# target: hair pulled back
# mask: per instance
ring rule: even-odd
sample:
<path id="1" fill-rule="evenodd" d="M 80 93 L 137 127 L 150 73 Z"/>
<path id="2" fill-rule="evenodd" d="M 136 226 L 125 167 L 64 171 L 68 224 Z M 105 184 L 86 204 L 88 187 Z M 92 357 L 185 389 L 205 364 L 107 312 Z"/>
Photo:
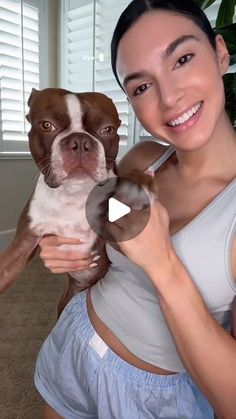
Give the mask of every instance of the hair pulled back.
<path id="1" fill-rule="evenodd" d="M 143 14 L 151 11 L 162 10 L 176 13 L 185 16 L 194 22 L 206 35 L 213 49 L 216 50 L 216 43 L 215 39 L 216 35 L 207 17 L 200 7 L 192 0 L 133 0 L 122 13 L 118 21 L 114 31 L 111 43 L 111 64 L 114 75 L 119 85 L 123 88 L 120 82 L 117 72 L 116 65 L 118 48 L 120 40 L 129 29 Z"/>

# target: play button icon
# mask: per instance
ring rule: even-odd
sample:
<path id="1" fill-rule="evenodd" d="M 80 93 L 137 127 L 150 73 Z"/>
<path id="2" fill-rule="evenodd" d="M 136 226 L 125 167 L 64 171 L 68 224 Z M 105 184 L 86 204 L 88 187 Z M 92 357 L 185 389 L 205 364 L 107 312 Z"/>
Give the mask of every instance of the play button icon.
<path id="1" fill-rule="evenodd" d="M 131 212 L 131 208 L 114 198 L 110 198 L 108 202 L 108 218 L 109 222 L 113 222 L 117 220 L 122 217 Z"/>
<path id="2" fill-rule="evenodd" d="M 150 213 L 150 204 L 149 197 L 144 188 L 137 183 L 126 178 L 114 177 L 105 180 L 94 187 L 90 193 L 86 202 L 86 217 L 90 226 L 97 235 L 103 239 L 109 241 L 115 241 L 119 242 L 129 240 L 138 235 L 145 227 L 149 219 Z"/>

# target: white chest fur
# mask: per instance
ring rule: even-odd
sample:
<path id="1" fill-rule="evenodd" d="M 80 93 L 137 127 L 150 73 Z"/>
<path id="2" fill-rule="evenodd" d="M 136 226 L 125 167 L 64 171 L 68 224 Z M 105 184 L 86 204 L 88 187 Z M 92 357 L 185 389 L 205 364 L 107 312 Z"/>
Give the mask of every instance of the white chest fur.
<path id="1" fill-rule="evenodd" d="M 53 234 L 73 238 L 78 238 L 86 243 L 83 245 L 79 245 L 78 249 L 82 252 L 90 251 L 93 244 L 97 236 L 90 227 L 87 220 L 85 211 L 86 201 L 90 192 L 96 183 L 91 178 L 75 179 L 67 179 L 62 185 L 55 189 L 48 187 L 44 180 L 43 175 L 40 175 L 31 203 L 29 210 L 30 223 L 30 227 L 38 236 L 42 236 L 46 234 Z M 75 249 L 74 244 L 72 249 Z"/>

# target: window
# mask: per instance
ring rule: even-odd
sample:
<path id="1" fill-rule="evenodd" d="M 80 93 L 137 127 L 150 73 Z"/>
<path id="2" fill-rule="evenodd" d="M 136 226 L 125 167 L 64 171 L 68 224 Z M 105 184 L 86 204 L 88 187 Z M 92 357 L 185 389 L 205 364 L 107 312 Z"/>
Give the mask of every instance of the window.
<path id="1" fill-rule="evenodd" d="M 125 95 L 117 84 L 112 72 L 110 62 L 110 44 L 113 31 L 118 18 L 120 14 L 129 3 L 129 0 L 85 0 L 62 0 L 62 7 L 61 11 L 62 17 L 61 23 L 62 49 L 61 66 L 62 70 L 61 79 L 61 83 L 62 87 L 75 92 L 94 91 L 101 92 L 112 98 L 118 110 L 122 123 L 119 131 L 120 139 L 120 155 L 124 154 L 132 144 L 134 133 L 134 116 Z"/>
<path id="2" fill-rule="evenodd" d="M 24 117 L 28 113 L 27 101 L 32 88 L 39 88 L 42 84 L 42 73 L 40 78 L 40 46 L 39 27 L 42 31 L 42 19 L 44 1 L 30 0 L 0 0 L 0 153 L 9 153 L 24 152 L 28 150 L 28 142 L 27 133 L 29 129 L 29 125 Z"/>

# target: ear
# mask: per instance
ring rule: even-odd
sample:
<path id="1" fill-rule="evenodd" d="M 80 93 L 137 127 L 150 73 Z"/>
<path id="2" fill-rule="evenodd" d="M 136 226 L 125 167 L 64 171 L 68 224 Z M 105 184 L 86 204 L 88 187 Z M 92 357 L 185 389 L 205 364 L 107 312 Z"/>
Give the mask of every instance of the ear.
<path id="1" fill-rule="evenodd" d="M 216 34 L 216 48 L 217 58 L 219 66 L 220 71 L 222 76 L 225 74 L 228 69 L 229 65 L 230 59 L 229 53 L 227 47 L 223 38 L 222 35 L 218 34 L 217 36 Z"/>
<path id="2" fill-rule="evenodd" d="M 26 120 L 30 123 L 31 122 L 30 117 L 30 115 L 28 114 L 26 115 L 25 116 Z"/>
<path id="3" fill-rule="evenodd" d="M 28 106 L 30 107 L 33 97 L 38 93 L 38 90 L 34 88 L 33 88 L 29 97 L 28 102 Z"/>

